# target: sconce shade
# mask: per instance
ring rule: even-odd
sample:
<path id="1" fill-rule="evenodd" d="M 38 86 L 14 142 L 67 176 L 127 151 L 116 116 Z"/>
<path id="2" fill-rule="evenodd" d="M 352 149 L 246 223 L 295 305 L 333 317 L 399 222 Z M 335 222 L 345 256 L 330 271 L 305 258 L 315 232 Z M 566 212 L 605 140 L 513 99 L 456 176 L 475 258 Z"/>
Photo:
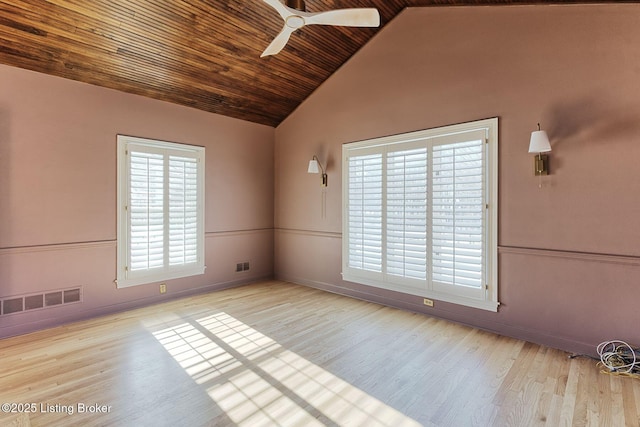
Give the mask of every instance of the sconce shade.
<path id="1" fill-rule="evenodd" d="M 321 170 L 322 172 L 322 186 L 327 188 L 328 176 L 326 172 L 326 171 L 318 159 L 314 154 L 313 159 L 309 161 L 308 172 L 309 173 L 316 174 L 320 173 Z"/>
<path id="2" fill-rule="evenodd" d="M 540 125 L 538 122 L 538 130 L 533 132 L 532 131 L 530 142 L 529 153 L 537 154 L 534 160 L 534 175 L 538 176 L 549 175 L 549 160 L 548 155 L 542 153 L 550 152 L 551 148 L 548 136 L 545 131 L 540 129 Z M 539 186 L 541 189 L 541 180 Z"/>
<path id="3" fill-rule="evenodd" d="M 529 149 L 528 153 L 539 153 L 550 152 L 551 148 L 549 139 L 545 130 L 539 130 L 532 132 L 531 136 Z"/>
<path id="4" fill-rule="evenodd" d="M 314 159 L 313 159 L 309 161 L 308 172 L 308 173 L 312 173 L 315 174 L 319 173 L 319 168 L 318 161 Z"/>

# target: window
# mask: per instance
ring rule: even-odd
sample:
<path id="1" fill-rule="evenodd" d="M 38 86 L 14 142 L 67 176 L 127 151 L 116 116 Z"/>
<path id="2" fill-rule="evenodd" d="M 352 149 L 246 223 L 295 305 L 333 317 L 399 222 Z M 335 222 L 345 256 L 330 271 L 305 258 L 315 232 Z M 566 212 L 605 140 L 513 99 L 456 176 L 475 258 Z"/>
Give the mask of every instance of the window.
<path id="1" fill-rule="evenodd" d="M 117 284 L 119 288 L 200 274 L 204 274 L 204 170 L 205 148 L 199 147 L 118 135 L 118 235 Z"/>
<path id="2" fill-rule="evenodd" d="M 484 120 L 343 145 L 343 276 L 345 280 L 483 309 L 497 311 L 497 136 L 498 118 Z"/>

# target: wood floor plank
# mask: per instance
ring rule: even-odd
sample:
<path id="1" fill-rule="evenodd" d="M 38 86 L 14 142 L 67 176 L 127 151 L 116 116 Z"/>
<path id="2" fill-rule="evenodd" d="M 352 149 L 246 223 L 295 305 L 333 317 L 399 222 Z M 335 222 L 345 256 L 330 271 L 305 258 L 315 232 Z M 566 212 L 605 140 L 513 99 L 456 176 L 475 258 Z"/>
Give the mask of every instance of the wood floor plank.
<path id="1" fill-rule="evenodd" d="M 637 405 L 636 396 L 640 396 L 637 391 L 634 394 L 634 383 L 637 387 L 640 380 L 633 383 L 629 381 L 615 382 L 613 383 L 619 383 L 620 389 L 621 387 L 622 402 L 625 420 L 635 420 L 635 424 L 631 424 L 636 426 L 640 425 L 640 405 Z"/>
<path id="2" fill-rule="evenodd" d="M 433 318 L 279 281 L 266 281 L 93 319 L 0 341 L 0 403 L 35 403 L 37 411 L 0 411 L 0 425 L 21 426 L 210 426 L 312 426 L 606 426 L 639 426 L 640 380 L 601 373 L 591 358 L 570 358 L 563 352 Z"/>

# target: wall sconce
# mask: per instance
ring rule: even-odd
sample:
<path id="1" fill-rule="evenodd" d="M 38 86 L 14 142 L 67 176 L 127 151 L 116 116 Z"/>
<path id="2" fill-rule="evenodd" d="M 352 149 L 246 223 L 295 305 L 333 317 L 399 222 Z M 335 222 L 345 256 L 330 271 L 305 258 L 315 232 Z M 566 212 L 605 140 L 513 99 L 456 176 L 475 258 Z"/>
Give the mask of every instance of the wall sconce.
<path id="1" fill-rule="evenodd" d="M 540 125 L 538 122 L 538 130 L 533 132 L 532 132 L 530 141 L 529 150 L 528 152 L 537 154 L 534 159 L 534 175 L 538 176 L 549 175 L 549 160 L 547 155 L 542 153 L 550 152 L 551 148 L 548 136 L 544 130 L 540 130 Z"/>
<path id="2" fill-rule="evenodd" d="M 320 162 L 319 161 L 316 155 L 314 155 L 312 159 L 313 160 L 309 160 L 308 173 L 318 174 L 321 169 L 322 173 L 322 186 L 327 187 L 328 177 L 324 168 Z"/>

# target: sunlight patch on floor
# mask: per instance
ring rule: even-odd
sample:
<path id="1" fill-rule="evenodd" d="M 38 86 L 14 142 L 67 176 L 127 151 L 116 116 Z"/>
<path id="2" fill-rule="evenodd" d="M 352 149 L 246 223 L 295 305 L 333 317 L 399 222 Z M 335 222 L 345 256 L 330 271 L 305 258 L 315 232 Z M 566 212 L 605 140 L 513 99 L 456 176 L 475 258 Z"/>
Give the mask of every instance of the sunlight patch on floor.
<path id="1" fill-rule="evenodd" d="M 420 426 L 417 422 L 338 377 L 282 346 L 272 339 L 223 312 L 153 333 L 156 338 L 194 381 L 206 389 L 208 394 L 233 422 L 241 426 L 278 425 L 295 426 L 308 426 L 333 424 L 359 426 Z"/>

